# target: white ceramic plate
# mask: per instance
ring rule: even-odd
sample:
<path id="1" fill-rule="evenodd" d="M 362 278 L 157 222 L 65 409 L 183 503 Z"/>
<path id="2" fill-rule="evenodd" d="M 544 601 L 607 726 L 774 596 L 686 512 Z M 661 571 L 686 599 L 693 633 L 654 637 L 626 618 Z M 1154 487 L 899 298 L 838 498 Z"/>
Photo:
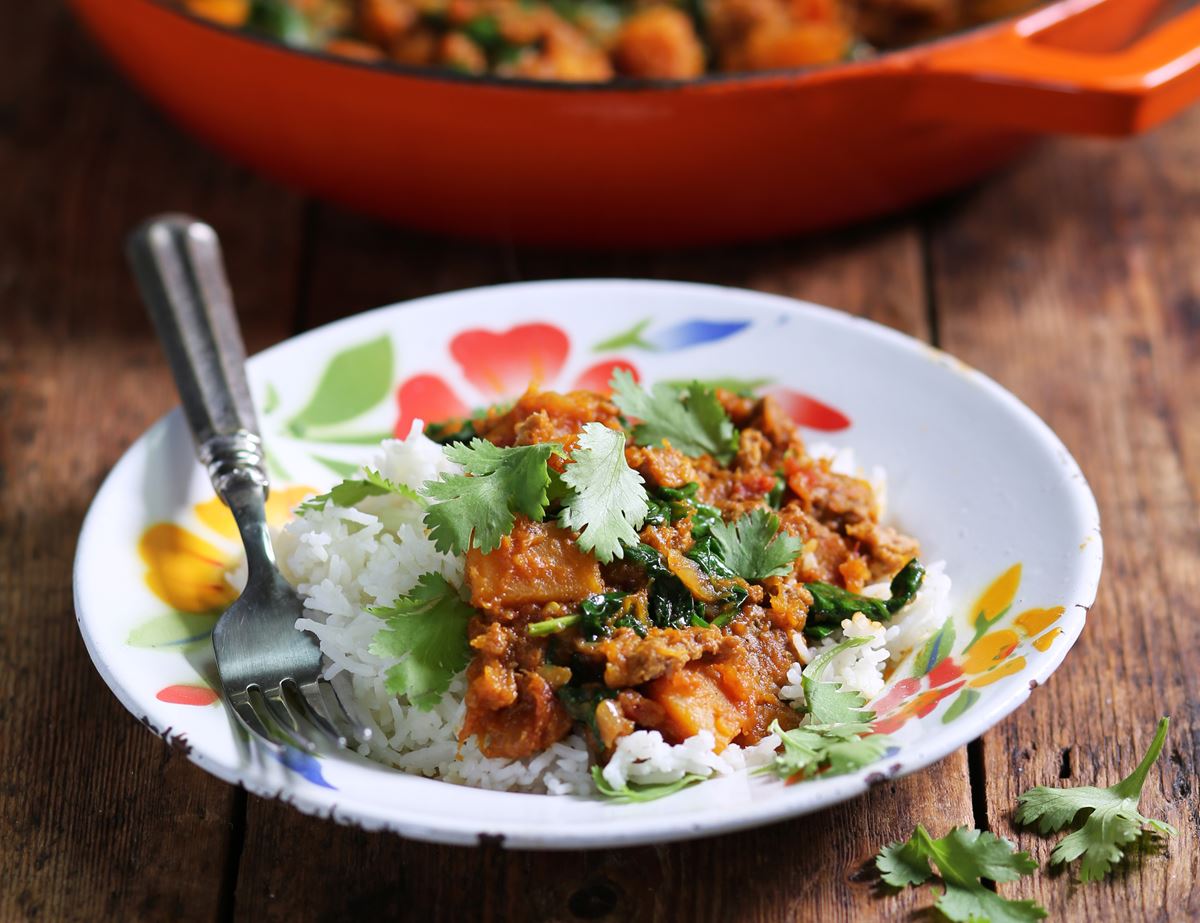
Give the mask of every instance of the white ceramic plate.
<path id="1" fill-rule="evenodd" d="M 208 633 L 227 594 L 221 571 L 238 554 L 231 522 L 214 499 L 178 411 L 156 424 L 125 454 L 103 485 L 85 521 L 76 559 L 75 594 L 80 628 L 99 672 L 131 713 L 168 739 L 185 742 L 191 759 L 208 771 L 257 793 L 284 799 L 306 812 L 427 840 L 470 844 L 496 837 L 510 847 L 573 848 L 626 845 L 714 834 L 809 812 L 858 795 L 877 780 L 918 770 L 980 735 L 1014 709 L 1053 671 L 1079 635 L 1096 592 L 1102 556 L 1097 506 L 1075 461 L 1046 425 L 999 385 L 944 354 L 881 326 L 813 305 L 746 291 L 673 283 L 630 281 L 572 281 L 499 286 L 428 298 L 351 317 L 276 346 L 250 360 L 249 372 L 274 470 L 274 515 L 282 518 L 306 485 L 322 489 L 371 456 L 378 437 L 406 428 L 413 415 L 429 419 L 515 395 L 534 376 L 548 389 L 604 383 L 615 363 L 634 368 L 643 380 L 702 378 L 762 379 L 817 440 L 855 446 L 861 464 L 888 468 L 890 519 L 922 540 L 924 560 L 945 559 L 954 582 L 952 619 L 931 644 L 901 664 L 876 702 L 880 727 L 894 734 L 900 750 L 860 773 L 788 786 L 769 776 L 727 776 L 648 804 L 482 791 L 404 774 L 352 759 L 286 753 L 281 759 L 248 749 L 216 697 Z"/>

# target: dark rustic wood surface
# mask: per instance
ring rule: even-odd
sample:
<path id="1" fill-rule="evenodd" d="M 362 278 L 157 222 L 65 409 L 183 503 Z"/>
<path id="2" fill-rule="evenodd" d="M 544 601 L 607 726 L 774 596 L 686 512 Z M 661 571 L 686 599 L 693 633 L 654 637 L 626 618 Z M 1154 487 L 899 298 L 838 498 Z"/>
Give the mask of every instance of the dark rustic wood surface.
<path id="1" fill-rule="evenodd" d="M 1200 529 L 1200 111 L 1140 140 L 1121 143 L 1053 141 L 981 187 L 916 214 L 821 238 L 707 252 L 564 254 L 421 238 L 302 199 L 213 156 L 169 125 L 116 78 L 57 3 L 11 5 L 0 35 L 0 854 L 0 920 L 341 920 L 852 920 L 917 918 L 928 892 L 881 898 L 867 864 L 875 849 L 924 822 L 938 832 L 957 822 L 1002 831 L 1045 860 L 1050 843 L 1011 825 L 1016 794 L 1036 783 L 1114 781 L 1136 761 L 1160 713 L 1173 715 L 1171 742 L 1148 783 L 1144 805 L 1181 829 L 1164 854 L 1147 856 L 1105 884 L 1080 887 L 1063 875 L 1042 875 L 1004 890 L 1038 897 L 1057 919 L 1200 919 L 1193 773 L 1198 757 Z M 103 476 L 134 437 L 175 402 L 168 374 L 124 268 L 119 244 L 131 224 L 163 209 L 184 209 L 209 219 L 222 235 L 250 349 L 376 304 L 477 284 L 559 276 L 624 275 L 717 282 L 788 294 L 837 306 L 936 342 L 999 379 L 1054 426 L 1083 465 L 1101 505 L 1107 545 L 1106 575 L 1087 629 L 1061 670 L 1019 711 L 966 750 L 850 804 L 756 831 L 672 846 L 556 855 L 438 847 L 336 826 L 224 786 L 139 726 L 110 694 L 88 660 L 72 616 L 70 564 L 81 519 Z"/>

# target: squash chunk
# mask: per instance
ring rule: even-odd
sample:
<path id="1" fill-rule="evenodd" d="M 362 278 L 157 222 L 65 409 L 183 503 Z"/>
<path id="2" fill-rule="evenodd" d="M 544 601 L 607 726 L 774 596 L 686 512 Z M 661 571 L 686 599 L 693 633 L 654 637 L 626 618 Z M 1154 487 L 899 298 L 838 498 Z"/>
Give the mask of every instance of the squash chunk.
<path id="1" fill-rule="evenodd" d="M 578 550 L 571 533 L 552 523 L 536 523 L 519 516 L 512 532 L 503 538 L 498 548 L 486 555 L 473 548 L 467 554 L 467 582 L 471 590 L 471 605 L 490 612 L 529 604 L 576 602 L 604 590 L 597 559 Z"/>
<path id="2" fill-rule="evenodd" d="M 666 718 L 662 731 L 665 736 L 680 742 L 703 730 L 711 731 L 715 740 L 715 751 L 720 752 L 742 732 L 743 718 L 737 706 L 731 701 L 714 680 L 699 669 L 685 667 L 647 684 L 645 695 L 663 707 Z"/>

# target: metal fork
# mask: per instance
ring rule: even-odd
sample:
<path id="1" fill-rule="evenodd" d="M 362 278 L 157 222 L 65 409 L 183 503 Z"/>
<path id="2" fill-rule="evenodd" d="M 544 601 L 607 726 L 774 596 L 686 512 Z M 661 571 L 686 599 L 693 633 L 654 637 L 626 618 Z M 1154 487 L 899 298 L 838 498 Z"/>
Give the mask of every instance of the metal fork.
<path id="1" fill-rule="evenodd" d="M 216 491 L 234 515 L 248 559 L 248 580 L 244 592 L 222 616 L 213 631 L 213 646 L 225 699 L 245 728 L 271 746 L 287 744 L 315 752 L 319 739 L 345 748 L 351 741 L 366 742 L 372 733 L 357 715 L 344 679 L 336 688 L 321 676 L 322 656 L 315 636 L 295 629 L 296 619 L 306 614 L 301 599 L 277 568 L 264 510 L 269 486 L 256 417 L 244 369 L 245 355 L 217 237 L 212 227 L 183 215 L 163 215 L 143 223 L 128 239 L 127 252 L 142 295 L 166 352 L 201 463 L 205 466 Z"/>

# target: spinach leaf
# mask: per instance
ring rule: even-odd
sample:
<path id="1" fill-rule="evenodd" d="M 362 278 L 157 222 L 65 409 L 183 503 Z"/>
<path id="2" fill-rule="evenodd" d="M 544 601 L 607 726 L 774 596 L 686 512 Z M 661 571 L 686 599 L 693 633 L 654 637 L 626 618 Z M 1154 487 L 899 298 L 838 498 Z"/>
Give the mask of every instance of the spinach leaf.
<path id="1" fill-rule="evenodd" d="M 601 741 L 595 715 L 598 704 L 605 699 L 615 698 L 618 692 L 603 685 L 593 684 L 580 685 L 564 685 L 557 690 L 557 696 L 572 719 L 587 726 L 596 741 Z"/>
<path id="2" fill-rule="evenodd" d="M 631 628 L 641 637 L 645 637 L 649 626 L 640 621 L 631 611 L 622 612 L 627 597 L 625 593 L 615 591 L 607 593 L 590 595 L 581 602 L 580 607 L 584 635 L 587 640 L 591 641 L 610 636 L 615 629 L 623 627 Z"/>
<path id="3" fill-rule="evenodd" d="M 733 583 L 721 601 L 722 611 L 711 623 L 706 617 L 707 612 L 705 605 L 695 598 L 679 578 L 667 566 L 661 555 L 653 547 L 640 543 L 626 549 L 626 558 L 643 566 L 649 579 L 648 595 L 651 620 L 659 628 L 696 626 L 707 627 L 728 622 L 747 597 L 748 591 L 741 583 Z M 713 561 L 711 549 L 703 545 L 699 558 L 695 557 L 696 547 L 688 555 L 705 570 L 710 579 L 730 580 L 733 576 L 720 561 Z"/>
<path id="4" fill-rule="evenodd" d="M 641 637 L 645 637 L 649 627 L 631 611 L 624 611 L 627 595 L 619 590 L 603 594 L 594 594 L 585 598 L 580 604 L 578 612 L 529 624 L 527 628 L 528 634 L 535 637 L 555 634 L 575 625 L 580 625 L 583 635 L 589 642 L 611 636 L 614 630 L 623 627 L 630 628 Z"/>
<path id="5" fill-rule="evenodd" d="M 694 539 L 700 539 L 707 535 L 713 522 L 722 520 L 720 511 L 712 506 L 695 500 L 700 485 L 696 482 L 690 482 L 679 488 L 654 487 L 648 491 L 649 513 L 644 521 L 646 525 L 672 524 L 692 515 L 692 534 Z"/>
<path id="6" fill-rule="evenodd" d="M 888 611 L 894 615 L 914 599 L 923 583 L 925 571 L 919 560 L 913 558 L 897 574 L 890 583 L 891 598 L 887 602 Z"/>
<path id="7" fill-rule="evenodd" d="M 824 626 L 834 627 L 857 612 L 861 612 L 872 620 L 886 622 L 913 599 L 922 585 L 925 571 L 919 560 L 913 558 L 892 579 L 890 586 L 891 597 L 887 600 L 880 600 L 854 593 L 824 582 L 806 583 L 806 587 L 813 597 L 813 603 L 808 612 L 808 625 L 805 630 L 810 636 L 818 636 L 815 629 Z"/>
<path id="8" fill-rule="evenodd" d="M 471 419 L 463 421 L 453 420 L 440 423 L 428 423 L 424 429 L 424 435 L 433 441 L 443 445 L 468 442 L 479 435 Z"/>
<path id="9" fill-rule="evenodd" d="M 786 478 L 783 471 L 775 471 L 776 483 L 768 493 L 766 499 L 770 506 L 775 509 L 780 509 L 782 506 L 782 500 L 787 488 Z"/>
<path id="10" fill-rule="evenodd" d="M 683 628 L 691 625 L 693 616 L 704 617 L 704 607 L 690 592 L 678 577 L 672 573 L 657 550 L 643 543 L 625 548 L 626 558 L 643 567 L 649 580 L 648 599 L 651 621 L 659 628 Z"/>
<path id="11" fill-rule="evenodd" d="M 284 0 L 253 0 L 250 6 L 245 26 L 248 31 L 256 32 L 291 46 L 305 48 L 313 46 L 314 42 L 310 23 L 300 11 Z"/>

